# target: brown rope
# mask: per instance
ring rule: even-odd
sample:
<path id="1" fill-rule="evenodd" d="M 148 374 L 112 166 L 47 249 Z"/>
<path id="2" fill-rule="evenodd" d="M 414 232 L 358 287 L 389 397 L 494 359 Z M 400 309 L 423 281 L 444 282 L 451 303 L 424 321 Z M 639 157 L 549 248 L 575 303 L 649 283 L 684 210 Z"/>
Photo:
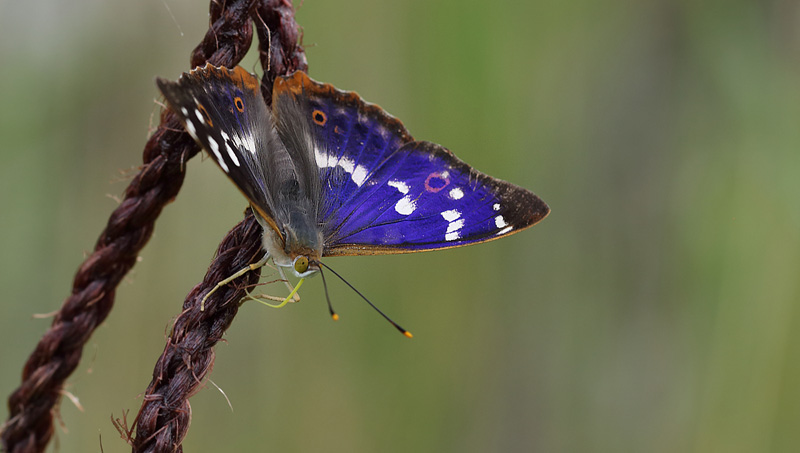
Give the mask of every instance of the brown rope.
<path id="1" fill-rule="evenodd" d="M 249 211 L 244 220 L 230 231 L 219 246 L 216 256 L 202 282 L 193 288 L 187 296 L 181 313 L 175 321 L 162 354 L 156 363 L 152 380 L 145 392 L 141 408 L 135 422 L 136 432 L 130 439 L 134 452 L 166 452 L 181 451 L 180 444 L 187 433 L 190 419 L 189 398 L 203 387 L 203 379 L 213 366 L 214 358 L 213 347 L 220 339 L 238 311 L 238 301 L 243 295 L 242 286 L 257 283 L 259 272 L 251 272 L 244 275 L 237 283 L 222 287 L 205 301 L 205 311 L 199 311 L 199 300 L 218 282 L 233 274 L 232 269 L 240 269 L 261 257 L 261 228 Z"/>
<path id="2" fill-rule="evenodd" d="M 2 450 L 7 452 L 28 453 L 44 451 L 53 433 L 53 411 L 60 398 L 64 382 L 79 364 L 83 347 L 96 328 L 106 317 L 112 308 L 117 285 L 134 264 L 139 253 L 152 234 L 154 223 L 164 206 L 175 198 L 183 182 L 185 162 L 200 150 L 182 128 L 176 116 L 169 112 L 163 112 L 159 127 L 145 145 L 142 168 L 125 191 L 123 202 L 111 215 L 105 229 L 100 235 L 93 252 L 78 269 L 70 296 L 66 299 L 48 331 L 44 335 L 23 368 L 21 385 L 8 398 L 9 417 L 2 429 Z M 192 67 L 207 61 L 217 65 L 235 66 L 245 54 L 252 40 L 251 13 L 255 5 L 255 0 L 211 1 L 211 26 L 203 41 L 192 55 Z"/>
<path id="3" fill-rule="evenodd" d="M 136 434 L 130 437 L 134 452 L 182 452 L 181 443 L 188 431 L 190 416 L 189 398 L 202 389 L 204 379 L 213 366 L 214 356 L 213 348 L 230 325 L 238 311 L 238 302 L 244 295 L 244 288 L 257 282 L 260 273 L 251 271 L 239 279 L 215 292 L 205 302 L 205 311 L 199 311 L 199 300 L 220 281 L 263 256 L 261 241 L 262 231 L 249 209 L 245 219 L 230 231 L 219 246 L 216 257 L 203 280 L 188 294 L 183 306 L 183 311 L 176 320 L 163 352 L 156 364 L 151 382 L 145 392 L 143 403 L 135 423 Z M 271 33 L 271 63 L 261 82 L 266 101 L 270 104 L 272 81 L 279 75 L 287 75 L 297 70 L 306 70 L 305 54 L 299 44 L 299 31 L 294 19 L 294 12 L 290 0 L 262 0 L 258 4 L 253 17 L 260 41 L 259 49 L 263 66 L 267 61 L 268 28 Z"/>

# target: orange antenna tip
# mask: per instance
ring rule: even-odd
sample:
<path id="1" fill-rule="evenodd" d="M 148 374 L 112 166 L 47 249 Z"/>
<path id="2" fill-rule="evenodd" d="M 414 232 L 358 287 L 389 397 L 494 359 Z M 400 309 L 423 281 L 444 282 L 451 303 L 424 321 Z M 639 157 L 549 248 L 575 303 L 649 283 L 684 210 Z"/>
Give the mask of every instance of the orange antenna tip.
<path id="1" fill-rule="evenodd" d="M 339 315 L 337 313 L 333 313 L 331 316 L 334 321 L 338 321 L 339 319 Z"/>
<path id="2" fill-rule="evenodd" d="M 403 331 L 403 335 L 407 337 L 408 338 L 413 338 L 413 336 L 409 331 L 405 331 L 404 333 Z"/>

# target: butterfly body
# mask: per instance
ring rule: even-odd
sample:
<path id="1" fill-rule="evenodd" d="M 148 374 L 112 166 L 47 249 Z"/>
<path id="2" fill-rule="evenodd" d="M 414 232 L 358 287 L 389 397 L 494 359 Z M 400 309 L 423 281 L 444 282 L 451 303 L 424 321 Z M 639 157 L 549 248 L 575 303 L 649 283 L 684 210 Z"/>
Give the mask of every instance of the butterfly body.
<path id="1" fill-rule="evenodd" d="M 301 72 L 274 81 L 272 109 L 268 109 L 260 94 L 258 79 L 239 67 L 232 70 L 207 65 L 182 76 L 177 83 L 159 79 L 157 83 L 172 109 L 178 113 L 188 132 L 202 145 L 249 200 L 264 228 L 264 246 L 278 266 L 292 269 L 299 278 L 317 273 L 319 260 L 326 256 L 405 253 L 453 247 L 491 240 L 518 232 L 542 220 L 550 211 L 542 200 L 527 190 L 478 172 L 438 144 L 414 140 L 400 121 L 351 92 L 343 92 L 327 84 L 317 83 Z"/>

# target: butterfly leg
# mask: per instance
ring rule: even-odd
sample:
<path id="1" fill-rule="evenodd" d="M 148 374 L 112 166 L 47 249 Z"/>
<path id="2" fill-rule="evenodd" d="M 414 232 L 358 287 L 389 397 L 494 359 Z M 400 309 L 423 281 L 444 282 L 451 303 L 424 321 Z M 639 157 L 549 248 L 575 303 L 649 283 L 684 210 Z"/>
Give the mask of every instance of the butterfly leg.
<path id="1" fill-rule="evenodd" d="M 282 298 L 265 294 L 253 296 L 248 292 L 245 300 L 254 300 L 272 308 L 281 308 L 286 305 L 289 301 L 296 302 L 300 301 L 297 292 L 306 278 L 301 278 L 297 285 L 293 288 L 291 292 L 286 298 Z M 271 304 L 261 299 L 273 300 L 281 303 L 278 304 Z"/>
<path id="2" fill-rule="evenodd" d="M 262 259 L 255 263 L 249 265 L 241 269 L 229 277 L 217 283 L 215 287 L 205 295 L 201 301 L 201 306 L 200 310 L 204 312 L 204 304 L 208 297 L 220 288 L 226 285 L 235 279 L 240 277 L 246 273 L 263 267 L 266 263 L 270 255 L 267 253 Z"/>
<path id="3" fill-rule="evenodd" d="M 282 268 L 276 266 L 277 269 L 282 280 L 291 293 L 289 297 L 293 297 L 292 302 L 295 303 L 300 301 L 300 297 L 297 293 L 297 289 L 299 289 L 300 283 L 298 283 L 297 287 L 293 288 L 289 282 Z M 275 300 L 283 300 L 278 298 Z"/>
<path id="4" fill-rule="evenodd" d="M 297 292 L 304 279 L 302 279 L 294 289 L 290 284 L 282 268 L 276 265 L 273 269 L 276 269 L 280 275 L 281 279 L 290 291 L 290 294 L 286 298 L 264 294 L 256 295 L 255 296 L 248 292 L 247 297 L 243 300 L 253 300 L 273 308 L 281 308 L 289 302 L 295 303 L 300 301 L 300 297 Z M 264 299 L 279 302 L 279 304 L 271 304 L 264 301 Z"/>

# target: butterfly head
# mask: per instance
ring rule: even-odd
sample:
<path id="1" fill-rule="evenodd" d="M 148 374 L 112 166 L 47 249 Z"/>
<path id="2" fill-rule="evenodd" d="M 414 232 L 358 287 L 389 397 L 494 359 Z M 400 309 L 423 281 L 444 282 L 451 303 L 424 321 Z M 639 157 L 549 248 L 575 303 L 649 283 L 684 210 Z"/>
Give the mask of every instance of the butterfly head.
<path id="1" fill-rule="evenodd" d="M 319 271 L 319 262 L 320 255 L 311 251 L 301 251 L 298 253 L 290 253 L 285 256 L 290 260 L 281 260 L 275 261 L 277 265 L 289 269 L 297 278 L 307 278 L 316 275 Z"/>
<path id="2" fill-rule="evenodd" d="M 269 226 L 264 220 L 257 216 L 264 229 L 264 233 L 262 241 L 264 247 L 269 253 L 276 265 L 289 271 L 298 278 L 306 278 L 315 275 L 319 272 L 319 262 L 322 255 L 322 240 L 321 233 L 312 229 L 303 227 L 303 223 L 292 225 L 285 225 L 277 230 Z"/>
<path id="3" fill-rule="evenodd" d="M 280 252 L 270 251 L 270 255 L 273 257 L 274 263 L 278 266 L 287 270 L 297 278 L 307 278 L 316 275 L 319 271 L 319 256 L 312 253 L 305 252 L 288 254 Z"/>

